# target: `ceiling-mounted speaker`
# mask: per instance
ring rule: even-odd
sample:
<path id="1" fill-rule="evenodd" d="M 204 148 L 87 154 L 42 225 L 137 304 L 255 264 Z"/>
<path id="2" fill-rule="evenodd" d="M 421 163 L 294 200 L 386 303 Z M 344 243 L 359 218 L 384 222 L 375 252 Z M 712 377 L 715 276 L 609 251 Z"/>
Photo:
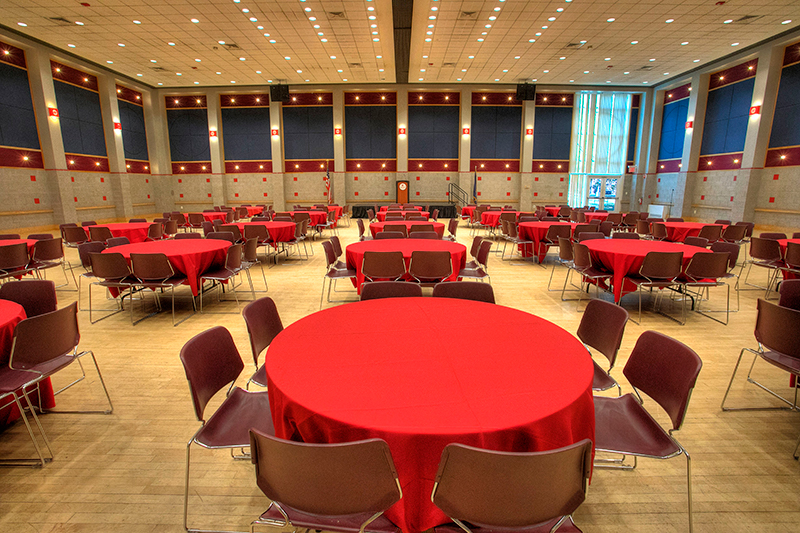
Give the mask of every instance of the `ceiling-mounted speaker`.
<path id="1" fill-rule="evenodd" d="M 279 84 L 270 86 L 270 97 L 272 101 L 288 102 L 290 100 L 289 89 L 288 85 Z"/>
<path id="2" fill-rule="evenodd" d="M 516 99 L 519 101 L 531 100 L 535 100 L 536 94 L 536 85 L 530 84 L 524 83 L 526 84 L 518 84 L 516 90 Z"/>

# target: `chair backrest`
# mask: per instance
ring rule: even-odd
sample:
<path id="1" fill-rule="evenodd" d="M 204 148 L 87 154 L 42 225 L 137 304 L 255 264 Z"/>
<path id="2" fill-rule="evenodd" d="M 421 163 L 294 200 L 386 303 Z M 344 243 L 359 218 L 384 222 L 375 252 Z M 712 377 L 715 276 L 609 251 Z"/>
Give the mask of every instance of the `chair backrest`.
<path id="1" fill-rule="evenodd" d="M 572 242 L 569 238 L 563 237 L 558 237 L 558 241 L 559 255 L 560 260 L 565 262 L 569 262 L 574 260 L 574 256 Z"/>
<path id="2" fill-rule="evenodd" d="M 257 257 L 258 239 L 254 238 L 246 239 L 242 249 L 242 261 L 255 264 L 255 263 L 259 262 Z"/>
<path id="3" fill-rule="evenodd" d="M 532 222 L 540 220 L 534 214 L 528 213 L 523 213 L 519 215 L 518 220 L 519 223 L 526 222 Z"/>
<path id="4" fill-rule="evenodd" d="M 170 235 L 177 235 L 177 222 L 173 220 L 167 221 L 166 227 L 164 227 L 159 223 L 153 223 L 148 227 L 148 231 L 147 238 L 154 240 L 159 240 L 163 238 L 165 232 Z M 174 233 L 169 231 L 174 228 Z"/>
<path id="5" fill-rule="evenodd" d="M 11 353 L 9 359 L 9 367 L 13 369 L 29 369 L 74 351 L 80 340 L 77 316 L 77 302 L 73 302 L 66 307 L 23 320 L 15 326 Z"/>
<path id="6" fill-rule="evenodd" d="M 439 240 L 442 238 L 434 231 L 417 231 L 409 234 L 409 238 L 420 239 Z"/>
<path id="7" fill-rule="evenodd" d="M 729 254 L 728 269 L 731 270 L 735 267 L 739 257 L 740 248 L 740 244 L 719 241 L 710 245 L 710 250 L 713 252 L 724 252 Z"/>
<path id="8" fill-rule="evenodd" d="M 484 269 L 488 269 L 488 260 L 489 254 L 491 250 L 492 244 L 492 240 L 484 239 L 481 243 L 477 254 L 475 258 L 477 263 L 483 266 Z"/>
<path id="9" fill-rule="evenodd" d="M 132 273 L 139 279 L 143 281 L 162 281 L 168 279 L 174 275 L 174 271 L 166 255 L 162 253 L 131 253 L 130 256 Z"/>
<path id="10" fill-rule="evenodd" d="M 616 226 L 622 223 L 623 214 L 621 213 L 609 213 L 609 214 L 605 220 L 610 222 L 615 226 Z"/>
<path id="11" fill-rule="evenodd" d="M 408 227 L 404 224 L 385 224 L 382 231 L 389 232 L 397 232 L 402 233 L 404 237 L 408 237 Z"/>
<path id="12" fill-rule="evenodd" d="M 601 222 L 600 221 L 599 230 L 599 231 L 603 233 L 605 237 L 610 237 L 614 225 L 612 221 L 605 220 Z"/>
<path id="13" fill-rule="evenodd" d="M 625 327 L 629 317 L 628 312 L 622 307 L 600 299 L 592 299 L 588 303 L 581 320 L 577 333 L 578 338 L 586 345 L 596 350 L 608 359 L 611 369 L 614 366 L 624 333 Z"/>
<path id="14" fill-rule="evenodd" d="M 715 220 L 714 224 L 727 225 L 731 225 L 732 223 L 732 221 L 731 220 L 723 219 L 718 219 L 716 220 Z"/>
<path id="15" fill-rule="evenodd" d="M 365 232 L 365 227 L 362 219 L 358 218 L 357 219 L 357 225 L 359 233 L 359 238 L 363 237 Z"/>
<path id="16" fill-rule="evenodd" d="M 89 229 L 91 240 L 96 241 L 102 241 L 104 242 L 113 237 L 113 235 L 108 227 L 102 226 L 90 226 Z"/>
<path id="17" fill-rule="evenodd" d="M 20 235 L 18 234 L 0 234 L 0 240 L 16 240 L 20 239 Z M 84 235 L 85 237 L 85 233 L 84 231 Z"/>
<path id="18" fill-rule="evenodd" d="M 713 279 L 715 280 L 725 276 L 728 270 L 729 254 L 726 252 L 714 252 L 710 253 L 698 253 L 694 254 L 685 272 L 686 277 L 693 281 Z"/>
<path id="19" fill-rule="evenodd" d="M 407 236 L 400 232 L 395 232 L 381 231 L 375 235 L 375 240 L 390 239 L 403 239 Z"/>
<path id="20" fill-rule="evenodd" d="M 265 225 L 257 224 L 249 224 L 244 226 L 244 238 L 248 240 L 254 238 L 258 241 L 264 242 L 269 240 L 270 236 L 267 229 Z"/>
<path id="21" fill-rule="evenodd" d="M 387 443 L 379 438 L 345 443 L 327 444 L 303 443 L 285 440 L 250 429 L 251 460 L 256 466 L 256 484 L 270 500 L 308 514 L 320 516 L 335 516 L 361 514 L 370 515 L 381 513 L 401 499 L 402 495 L 396 470 Z"/>
<path id="22" fill-rule="evenodd" d="M 244 308 L 242 313 L 247 329 L 248 333 L 255 366 L 258 367 L 258 358 L 262 351 L 266 349 L 275 337 L 284 329 L 276 306 L 273 300 L 269 297 L 264 297 L 253 301 Z"/>
<path id="23" fill-rule="evenodd" d="M 800 268 L 800 243 L 794 242 L 788 242 L 784 258 L 786 265 L 791 268 Z"/>
<path id="24" fill-rule="evenodd" d="M 650 224 L 645 220 L 641 219 L 637 220 L 637 227 L 636 231 L 638 234 L 645 235 L 649 235 L 650 233 Z"/>
<path id="25" fill-rule="evenodd" d="M 402 221 L 406 219 L 404 215 L 402 214 L 393 214 L 389 212 L 387 212 L 387 214 L 384 219 L 386 222 L 391 221 Z"/>
<path id="26" fill-rule="evenodd" d="M 206 238 L 209 239 L 226 240 L 232 243 L 235 243 L 235 239 L 233 233 L 226 231 L 215 232 L 217 231 L 208 233 Z"/>
<path id="27" fill-rule="evenodd" d="M 756 340 L 766 349 L 780 353 L 796 359 L 800 359 L 800 337 L 796 333 L 800 328 L 800 310 L 795 309 L 759 299 L 757 305 L 757 316 L 755 330 Z"/>
<path id="28" fill-rule="evenodd" d="M 213 231 L 220 231 L 221 228 L 224 223 L 221 219 L 216 219 L 212 221 L 213 229 L 214 227 Z M 287 220 L 292 222 L 291 216 L 286 215 L 288 216 Z"/>
<path id="29" fill-rule="evenodd" d="M 611 239 L 620 239 L 639 240 L 641 236 L 637 233 L 633 232 L 616 232 L 611 235 Z"/>
<path id="30" fill-rule="evenodd" d="M 398 280 L 406 271 L 405 263 L 402 252 L 398 251 L 365 251 L 363 258 L 361 271 L 367 281 L 380 280 Z"/>
<path id="31" fill-rule="evenodd" d="M 409 234 L 417 232 L 431 232 L 435 231 L 433 224 L 412 224 L 408 230 Z"/>
<path id="32" fill-rule="evenodd" d="M 800 279 L 786 279 L 781 282 L 779 292 L 780 293 L 779 306 L 786 307 L 800 311 Z"/>
<path id="33" fill-rule="evenodd" d="M 486 450 L 460 444 L 447 444 L 442 454 L 431 497 L 434 504 L 451 518 L 488 529 L 521 528 L 539 524 L 572 514 L 584 502 L 592 465 L 592 443 L 588 438 L 577 443 L 558 449 L 539 452 L 511 452 Z"/>
<path id="34" fill-rule="evenodd" d="M 740 225 L 745 227 L 746 229 L 745 235 L 747 238 L 752 237 L 753 232 L 754 228 L 754 223 L 750 222 L 742 221 L 738 222 L 737 221 L 735 225 Z"/>
<path id="35" fill-rule="evenodd" d="M 0 285 L 0 299 L 10 300 L 17 303 L 23 307 L 28 318 L 57 310 L 57 299 L 54 282 L 47 280 L 32 280 L 22 280 L 10 282 Z"/>
<path id="36" fill-rule="evenodd" d="M 573 238 L 578 241 L 580 233 L 585 232 L 589 232 L 593 231 L 593 227 L 588 224 L 577 224 L 572 232 Z"/>
<path id="37" fill-rule="evenodd" d="M 434 285 L 432 295 L 434 297 L 441 297 L 478 301 L 495 304 L 495 299 L 493 289 L 490 284 L 465 281 L 447 281 L 438 283 Z"/>
<path id="38" fill-rule="evenodd" d="M 652 236 L 656 239 L 660 239 L 661 240 L 666 239 L 668 235 L 665 224 L 662 222 L 653 222 L 651 225 Z"/>
<path id="39" fill-rule="evenodd" d="M 548 229 L 545 239 L 553 242 L 557 242 L 557 237 L 565 237 L 570 238 L 572 230 L 570 225 L 562 224 L 552 224 Z"/>
<path id="40" fill-rule="evenodd" d="M 202 222 L 203 236 L 207 237 L 210 232 L 214 231 L 214 227 L 212 222 L 210 221 L 205 220 Z"/>
<path id="41" fill-rule="evenodd" d="M 105 249 L 105 245 L 101 242 L 93 241 L 88 241 L 78 245 L 78 253 L 83 267 L 88 271 L 92 268 L 90 253 L 100 253 Z"/>
<path id="42" fill-rule="evenodd" d="M 107 247 L 111 248 L 112 247 L 131 244 L 127 237 L 122 236 L 120 237 L 113 237 L 107 240 L 106 243 Z M 200 235 L 194 234 L 198 237 Z"/>
<path id="43" fill-rule="evenodd" d="M 82 227 L 74 226 L 67 226 L 62 229 L 62 235 L 65 241 L 70 244 L 77 244 L 89 241 L 89 238 L 85 231 Z"/>
<path id="44" fill-rule="evenodd" d="M 592 264 L 590 252 L 586 245 L 575 241 L 573 244 L 573 258 L 575 267 L 579 270 L 590 268 Z"/>
<path id="45" fill-rule="evenodd" d="M 647 253 L 638 273 L 642 276 L 652 280 L 673 280 L 680 275 L 682 268 L 683 252 L 660 252 L 652 251 Z"/>
<path id="46" fill-rule="evenodd" d="M 202 223 L 206 220 L 201 213 L 189 213 L 188 218 L 189 223 L 193 226 L 200 227 Z"/>
<path id="47" fill-rule="evenodd" d="M 422 288 L 416 284 L 403 281 L 374 281 L 365 283 L 362 288 L 360 297 L 362 301 L 366 300 L 387 298 L 404 297 L 422 297 Z"/>
<path id="48" fill-rule="evenodd" d="M 204 421 L 204 410 L 209 401 L 218 391 L 234 382 L 245 367 L 231 335 L 227 329 L 221 326 L 216 326 L 195 336 L 185 343 L 180 352 L 180 357 L 189 385 L 197 420 Z"/>
<path id="49" fill-rule="evenodd" d="M 0 246 L 0 271 L 8 271 L 23 267 L 28 264 L 29 257 L 26 243 L 23 242 L 10 245 Z"/>
<path id="50" fill-rule="evenodd" d="M 684 243 L 686 245 L 698 247 L 703 248 L 708 248 L 708 239 L 703 237 L 695 236 L 689 236 L 685 238 Z"/>
<path id="51" fill-rule="evenodd" d="M 220 231 L 225 232 L 229 232 L 233 234 L 235 242 L 242 240 L 242 236 L 238 226 L 234 224 L 221 225 Z"/>
<path id="52" fill-rule="evenodd" d="M 189 232 L 185 233 L 180 233 L 175 235 L 174 238 L 175 240 L 196 239 L 202 239 L 204 236 L 199 233 L 194 233 Z M 109 240 L 109 248 L 111 245 L 111 240 Z"/>
<path id="53" fill-rule="evenodd" d="M 241 269 L 242 261 L 243 250 L 243 246 L 241 243 L 237 243 L 229 247 L 226 254 L 226 259 L 225 268 L 231 271 L 236 272 Z"/>
<path id="54" fill-rule="evenodd" d="M 722 231 L 722 227 L 718 225 L 707 225 L 702 227 L 700 232 L 697 236 L 705 238 L 710 242 L 715 242 L 721 239 Z"/>
<path id="55" fill-rule="evenodd" d="M 470 256 L 474 258 L 476 258 L 478 252 L 480 248 L 481 243 L 483 240 L 483 238 L 479 236 L 474 236 L 473 239 L 470 249 Z"/>
<path id="56" fill-rule="evenodd" d="M 742 225 L 729 225 L 722 231 L 722 239 L 728 242 L 742 242 L 746 235 L 747 227 Z"/>
<path id="57" fill-rule="evenodd" d="M 33 260 L 44 261 L 51 261 L 63 258 L 64 256 L 64 252 L 62 244 L 62 240 L 59 236 L 58 238 L 37 240 L 34 245 L 31 253 L 31 257 Z"/>
<path id="58" fill-rule="evenodd" d="M 93 226 L 97 224 L 97 222 L 93 220 L 89 220 L 91 221 L 85 221 L 81 222 L 81 226 L 83 227 L 88 226 Z"/>
<path id="59" fill-rule="evenodd" d="M 633 387 L 649 396 L 664 409 L 671 419 L 673 430 L 678 430 L 682 425 L 692 390 L 702 367 L 702 361 L 694 351 L 684 344 L 659 332 L 646 331 L 639 338 L 622 372 Z"/>
<path id="60" fill-rule="evenodd" d="M 456 235 L 459 222 L 458 218 L 453 218 L 449 220 L 448 225 L 448 232 L 449 232 L 451 236 L 455 237 Z"/>
<path id="61" fill-rule="evenodd" d="M 684 219 L 681 217 L 668 217 L 666 221 L 669 222 L 684 222 Z"/>
<path id="62" fill-rule="evenodd" d="M 776 240 L 770 239 L 766 239 L 759 237 L 752 237 L 749 250 L 750 256 L 754 259 L 769 261 L 780 260 L 781 258 L 781 252 L 779 244 Z"/>
<path id="63" fill-rule="evenodd" d="M 635 226 L 639 218 L 639 212 L 629 212 L 624 215 L 623 219 L 623 223 L 628 226 Z"/>
<path id="64" fill-rule="evenodd" d="M 375 218 L 375 212 L 373 209 L 369 208 L 367 209 L 368 217 L 371 220 Z"/>
<path id="65" fill-rule="evenodd" d="M 126 259 L 121 253 L 98 253 L 90 252 L 89 254 L 92 272 L 97 277 L 109 281 L 117 281 L 131 275 L 131 270 Z"/>
<path id="66" fill-rule="evenodd" d="M 787 237 L 785 233 L 773 232 L 766 232 L 759 234 L 759 238 L 763 239 L 776 240 L 786 239 Z"/>
<path id="67" fill-rule="evenodd" d="M 49 233 L 38 233 L 34 234 L 29 234 L 26 238 L 29 240 L 43 240 L 52 239 L 53 235 Z"/>

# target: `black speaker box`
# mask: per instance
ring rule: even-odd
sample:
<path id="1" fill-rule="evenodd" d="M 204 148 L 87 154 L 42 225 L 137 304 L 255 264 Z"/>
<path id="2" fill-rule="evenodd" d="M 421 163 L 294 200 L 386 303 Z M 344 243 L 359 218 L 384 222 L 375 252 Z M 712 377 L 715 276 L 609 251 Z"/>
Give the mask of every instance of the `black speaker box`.
<path id="1" fill-rule="evenodd" d="M 288 85 L 271 85 L 270 88 L 270 97 L 272 101 L 288 102 L 290 100 L 289 89 Z"/>
<path id="2" fill-rule="evenodd" d="M 535 100 L 536 94 L 536 86 L 531 84 L 518 84 L 516 90 L 516 99 L 520 101 L 531 100 Z"/>

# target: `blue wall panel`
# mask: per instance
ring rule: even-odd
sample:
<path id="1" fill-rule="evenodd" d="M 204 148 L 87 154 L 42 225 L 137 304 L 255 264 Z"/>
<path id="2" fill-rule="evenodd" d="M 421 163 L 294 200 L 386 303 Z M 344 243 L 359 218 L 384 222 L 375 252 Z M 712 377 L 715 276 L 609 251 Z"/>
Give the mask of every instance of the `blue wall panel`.
<path id="1" fill-rule="evenodd" d="M 489 106 L 474 106 L 472 110 L 471 143 L 471 159 L 520 159 L 520 144 L 522 111 L 521 107 Z"/>
<path id="2" fill-rule="evenodd" d="M 678 159 L 682 157 L 685 135 L 685 124 L 687 120 L 689 99 L 685 99 L 665 105 L 663 109 L 661 133 L 658 160 Z"/>
<path id="3" fill-rule="evenodd" d="M 271 129 L 269 108 L 222 108 L 222 131 L 225 161 L 243 161 L 266 160 L 271 159 Z"/>
<path id="4" fill-rule="evenodd" d="M 288 106 L 283 108 L 284 148 L 284 159 L 330 159 L 334 158 L 333 143 L 333 114 L 332 107 L 327 106 L 315 107 L 294 107 Z"/>
<path id="5" fill-rule="evenodd" d="M 59 114 L 59 119 L 65 152 L 86 155 L 107 156 L 100 103 L 98 93 L 59 81 L 54 79 L 55 92 Z"/>
<path id="6" fill-rule="evenodd" d="M 570 157 L 571 135 L 573 107 L 535 107 L 535 114 L 533 148 L 533 160 L 568 160 Z"/>
<path id="7" fill-rule="evenodd" d="M 396 159 L 396 106 L 345 106 L 345 136 L 346 158 L 351 159 Z"/>
<path id="8" fill-rule="evenodd" d="M 142 160 L 148 160 L 148 153 L 145 128 L 144 115 L 142 107 L 122 100 L 118 100 L 118 104 L 120 116 L 120 123 L 122 127 L 122 134 L 124 153 L 126 159 Z"/>
<path id="9" fill-rule="evenodd" d="M 637 133 L 639 114 L 639 108 L 631 108 L 631 117 L 629 125 L 629 134 L 627 152 L 627 161 L 635 161 L 635 153 Z"/>
<path id="10" fill-rule="evenodd" d="M 409 158 L 416 159 L 457 159 L 459 148 L 459 108 L 455 106 L 410 106 L 408 110 L 409 116 Z"/>
<path id="11" fill-rule="evenodd" d="M 38 135 L 28 79 L 27 71 L 4 63 L 0 63 L 0 146 L 36 149 L 40 148 Z"/>
<path id="12" fill-rule="evenodd" d="M 210 161 L 210 151 L 207 113 L 207 109 L 169 109 L 167 114 L 171 159 L 173 161 Z"/>
<path id="13" fill-rule="evenodd" d="M 701 150 L 701 155 L 723 154 L 742 151 L 744 147 L 750 108 L 755 78 L 750 78 L 743 81 L 722 87 L 709 92 L 708 96 Z"/>
<path id="14" fill-rule="evenodd" d="M 800 145 L 800 97 L 800 63 L 783 68 L 781 76 L 770 138 L 769 147 L 774 148 Z"/>

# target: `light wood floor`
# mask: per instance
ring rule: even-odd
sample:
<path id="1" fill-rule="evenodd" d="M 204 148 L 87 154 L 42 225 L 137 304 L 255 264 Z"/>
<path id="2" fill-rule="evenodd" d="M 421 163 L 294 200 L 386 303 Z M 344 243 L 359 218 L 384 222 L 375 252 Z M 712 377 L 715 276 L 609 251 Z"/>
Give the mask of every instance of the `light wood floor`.
<path id="1" fill-rule="evenodd" d="M 87 313 L 80 313 L 81 348 L 95 351 L 115 406 L 113 415 L 46 414 L 41 418 L 55 451 L 55 460 L 44 468 L 0 469 L 0 532 L 181 532 L 185 443 L 198 428 L 178 353 L 189 338 L 213 325 L 224 325 L 231 331 L 247 366 L 237 384 L 243 386 L 253 366 L 244 322 L 239 314 L 196 314 L 174 329 L 166 312 L 132 327 L 126 313 L 90 325 Z M 756 347 L 753 332 L 756 300 L 763 292 L 741 292 L 741 312 L 732 314 L 728 327 L 693 313 L 683 327 L 658 314 L 646 313 L 641 327 L 629 322 L 615 374 L 626 393 L 631 390 L 620 371 L 639 335 L 650 328 L 672 336 L 692 347 L 705 362 L 682 430 L 675 435 L 692 455 L 695 529 L 699 532 L 800 532 L 800 464 L 791 457 L 800 429 L 800 418 L 796 412 L 776 411 L 722 413 L 720 403 L 741 347 Z M 685 460 L 680 457 L 665 461 L 642 459 L 634 472 L 595 470 L 587 500 L 575 514 L 575 522 L 586 532 L 687 532 Z M 266 508 L 268 502 L 255 485 L 252 464 L 231 460 L 228 453 L 194 449 L 191 491 L 192 526 L 242 530 Z M 516 260 L 505 263 L 492 254 L 489 265 L 498 304 L 529 311 L 574 332 L 581 318 L 574 302 L 561 302 L 559 293 L 546 291 L 550 269 Z M 316 253 L 309 261 L 292 261 L 267 270 L 269 290 L 286 325 L 317 311 L 325 263 L 319 240 L 313 245 Z M 89 380 L 58 397 L 59 408 L 103 406 L 98 381 L 89 369 Z M 23 424 L 18 423 L 0 435 L 0 456 L 33 452 Z M 776 405 L 775 401 L 740 377 L 734 385 L 733 400 L 740 405 Z M 786 375 L 757 363 L 758 374 L 786 395 L 790 393 Z M 357 240 L 356 224 L 339 232 L 344 245 Z M 74 301 L 76 293 L 59 291 L 60 305 Z M 622 301 L 632 314 L 636 311 L 634 295 Z M 209 306 L 214 310 L 236 311 L 232 303 Z M 471 238 L 462 224 L 459 240 L 468 245 Z M 500 336 L 519 333 L 487 328 L 487 333 Z M 76 265 L 77 252 L 68 249 L 68 258 Z M 179 306 L 179 318 L 188 314 L 186 305 Z M 58 376 L 55 385 L 66 383 L 67 376 Z M 562 281 L 564 271 L 559 268 L 555 277 Z M 49 278 L 59 280 L 60 273 L 51 272 Z M 753 272 L 758 279 L 764 279 L 763 272 Z M 654 401 L 645 402 L 656 413 Z"/>

